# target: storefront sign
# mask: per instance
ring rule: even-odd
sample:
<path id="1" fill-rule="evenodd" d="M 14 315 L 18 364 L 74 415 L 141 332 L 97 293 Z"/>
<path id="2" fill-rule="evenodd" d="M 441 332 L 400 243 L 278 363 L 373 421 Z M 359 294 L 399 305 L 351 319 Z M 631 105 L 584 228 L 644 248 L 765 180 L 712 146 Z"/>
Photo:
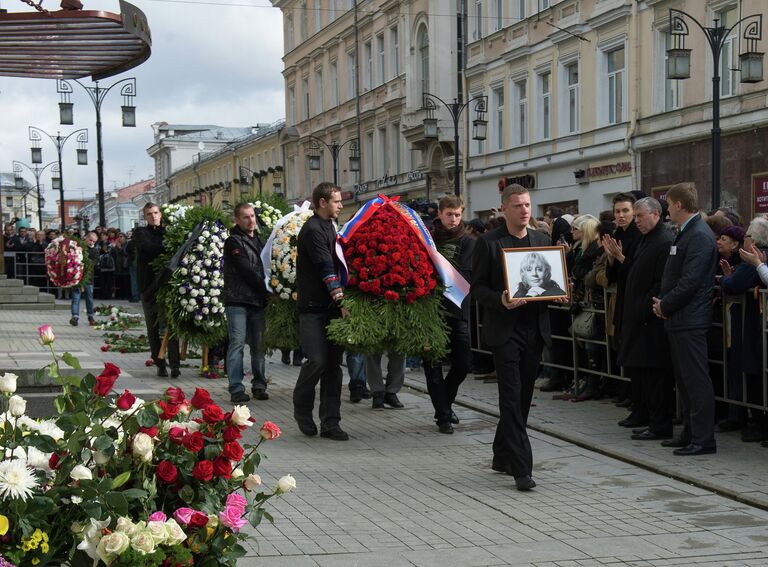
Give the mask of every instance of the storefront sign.
<path id="1" fill-rule="evenodd" d="M 352 199 L 353 197 L 353 192 L 351 191 L 342 191 L 340 194 L 343 201 Z"/>
<path id="2" fill-rule="evenodd" d="M 752 216 L 768 213 L 768 172 L 762 172 L 764 173 L 752 174 L 752 201 L 753 205 Z"/>
<path id="3" fill-rule="evenodd" d="M 502 192 L 505 187 L 513 184 L 517 184 L 530 190 L 535 190 L 537 185 L 536 173 L 524 173 L 511 177 L 505 177 L 500 180 L 499 187 L 499 191 Z"/>
<path id="4" fill-rule="evenodd" d="M 387 175 L 375 181 L 375 186 L 376 190 L 379 190 L 415 181 L 421 181 L 424 177 L 424 173 L 420 170 L 414 170 L 398 175 Z M 374 189 L 369 182 L 364 183 L 358 183 L 353 186 L 354 192 L 357 195 L 362 194 Z"/>
<path id="5" fill-rule="evenodd" d="M 619 162 L 614 162 L 590 164 L 587 170 L 587 174 L 590 180 L 600 179 L 598 180 L 629 176 L 632 172 L 632 165 L 630 161 L 623 161 Z"/>
<path id="6" fill-rule="evenodd" d="M 664 186 L 660 186 L 651 188 L 651 196 L 660 201 L 666 201 L 666 195 L 671 185 Z"/>
<path id="7" fill-rule="evenodd" d="M 398 184 L 397 176 L 395 175 L 392 176 L 387 175 L 377 180 L 377 189 L 380 189 L 389 187 L 394 186 Z"/>
<path id="8" fill-rule="evenodd" d="M 353 185 L 354 193 L 358 195 L 364 193 L 368 191 L 368 183 L 361 183 Z"/>

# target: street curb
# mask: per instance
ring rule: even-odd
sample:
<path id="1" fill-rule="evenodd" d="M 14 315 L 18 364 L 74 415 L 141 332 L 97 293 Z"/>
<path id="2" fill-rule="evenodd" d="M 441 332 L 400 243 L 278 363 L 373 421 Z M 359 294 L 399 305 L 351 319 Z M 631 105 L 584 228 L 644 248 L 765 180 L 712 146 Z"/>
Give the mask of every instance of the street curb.
<path id="1" fill-rule="evenodd" d="M 531 419 L 528 423 L 529 429 L 548 435 L 602 455 L 607 456 L 661 475 L 717 494 L 735 501 L 768 511 L 768 499 L 763 501 L 745 496 L 738 492 L 718 484 L 671 469 L 650 461 L 638 458 L 630 454 L 602 447 L 589 440 L 559 429 L 548 426 L 535 419 Z M 455 403 L 461 406 L 496 418 L 500 418 L 497 407 L 458 396 Z M 422 384 L 406 378 L 404 385 L 416 391 L 428 394 L 426 387 Z"/>

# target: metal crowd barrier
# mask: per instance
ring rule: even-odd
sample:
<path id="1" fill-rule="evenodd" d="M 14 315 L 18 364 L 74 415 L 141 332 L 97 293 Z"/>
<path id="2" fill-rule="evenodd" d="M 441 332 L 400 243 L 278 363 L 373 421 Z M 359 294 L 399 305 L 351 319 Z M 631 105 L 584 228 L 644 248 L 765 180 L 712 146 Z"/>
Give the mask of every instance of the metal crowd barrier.
<path id="1" fill-rule="evenodd" d="M 569 305 L 553 304 L 549 306 L 553 324 L 559 315 L 568 314 L 568 331 L 563 333 L 553 326 L 551 354 L 555 355 L 555 360 L 542 360 L 542 366 L 567 372 L 572 375 L 574 385 L 578 392 L 587 375 L 596 375 L 603 379 L 629 381 L 622 367 L 616 363 L 614 338 L 607 333 L 607 309 L 590 307 L 582 310 L 598 313 L 599 333 L 593 340 L 576 337 L 572 331 L 574 318 Z M 716 302 L 712 328 L 708 338 L 708 361 L 717 401 L 761 411 L 768 411 L 768 290 L 760 289 L 762 353 L 761 380 L 762 402 L 758 403 L 748 401 L 748 376 L 741 372 L 741 397 L 736 397 L 729 389 L 728 329 L 724 322 L 729 320 L 728 308 L 731 302 L 740 300 L 743 306 L 746 295 L 736 298 L 728 295 L 728 301 L 722 300 Z M 475 331 L 471 334 L 473 352 L 491 354 L 483 347 L 480 336 L 482 327 L 480 307 L 473 302 Z M 598 369 L 584 367 L 581 347 L 589 344 L 597 346 L 592 352 L 601 352 L 602 359 Z M 608 306 L 615 289 L 604 290 L 604 306 Z M 720 287 L 715 287 L 715 296 L 721 298 Z M 564 352 L 569 352 L 570 360 L 564 360 Z M 750 330 L 742 328 L 742 336 Z M 561 345 L 566 345 L 566 350 L 561 349 Z"/>

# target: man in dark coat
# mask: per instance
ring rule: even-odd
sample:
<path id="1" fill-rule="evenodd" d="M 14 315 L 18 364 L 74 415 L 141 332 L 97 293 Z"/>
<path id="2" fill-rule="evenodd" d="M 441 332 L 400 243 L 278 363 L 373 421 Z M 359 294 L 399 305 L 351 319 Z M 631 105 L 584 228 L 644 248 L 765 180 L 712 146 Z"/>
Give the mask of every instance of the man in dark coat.
<path id="1" fill-rule="evenodd" d="M 528 415 L 543 345 L 551 345 L 550 320 L 546 301 L 531 301 L 525 298 L 513 298 L 506 281 L 503 268 L 504 262 L 503 248 L 526 248 L 550 245 L 547 235 L 527 228 L 531 215 L 531 203 L 528 189 L 514 183 L 503 190 L 501 207 L 506 223 L 484 234 L 476 241 L 472 267 L 471 293 L 481 307 L 484 338 L 493 355 L 498 378 L 500 416 L 493 445 L 492 469 L 514 476 L 517 489 L 525 492 L 536 486 L 532 478 L 532 452 L 526 429 Z"/>
<path id="2" fill-rule="evenodd" d="M 670 217 L 679 231 L 670 249 L 663 275 L 660 293 L 654 300 L 654 313 L 664 320 L 669 339 L 676 382 L 683 413 L 683 430 L 680 437 L 662 442 L 662 446 L 677 447 L 673 454 L 684 456 L 716 453 L 716 443 L 714 437 L 714 392 L 708 368 L 707 333 L 712 323 L 712 299 L 718 255 L 714 235 L 698 212 L 696 187 L 692 182 L 676 184 L 666 193 Z"/>
<path id="3" fill-rule="evenodd" d="M 627 259 L 628 273 L 624 292 L 622 332 L 624 339 L 620 345 L 618 362 L 633 376 L 637 376 L 640 383 L 642 411 L 649 416 L 649 427 L 644 431 L 631 435 L 633 440 L 654 440 L 672 437 L 673 399 L 673 379 L 671 358 L 663 321 L 653 314 L 653 298 L 659 295 L 663 273 L 673 237 L 660 220 L 662 206 L 655 198 L 645 197 L 634 203 L 634 222 L 642 235 L 633 258 Z"/>

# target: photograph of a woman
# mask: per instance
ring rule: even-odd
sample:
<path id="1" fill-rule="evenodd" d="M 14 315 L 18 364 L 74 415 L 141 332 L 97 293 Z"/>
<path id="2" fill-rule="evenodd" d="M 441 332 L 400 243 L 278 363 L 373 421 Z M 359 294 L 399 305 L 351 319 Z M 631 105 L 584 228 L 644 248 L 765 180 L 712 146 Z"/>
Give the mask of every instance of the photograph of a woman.
<path id="1" fill-rule="evenodd" d="M 532 250 L 520 249 L 505 249 L 505 258 L 508 287 L 514 298 L 541 299 L 551 299 L 567 296 L 566 285 L 567 277 L 561 247 L 552 247 L 552 248 Z"/>

